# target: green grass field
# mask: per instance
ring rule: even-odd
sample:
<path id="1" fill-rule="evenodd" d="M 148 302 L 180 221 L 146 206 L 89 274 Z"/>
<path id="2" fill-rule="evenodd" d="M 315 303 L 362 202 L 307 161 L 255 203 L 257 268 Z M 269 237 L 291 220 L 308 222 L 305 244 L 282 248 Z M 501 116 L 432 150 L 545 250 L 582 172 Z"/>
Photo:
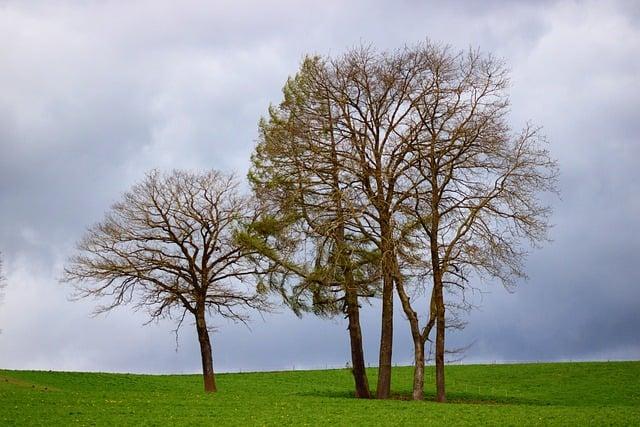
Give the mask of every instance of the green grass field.
<path id="1" fill-rule="evenodd" d="M 640 425 L 640 362 L 610 362 L 498 365 L 463 365 L 446 367 L 449 404 L 409 401 L 412 370 L 407 367 L 394 368 L 393 385 L 395 399 L 386 401 L 358 400 L 351 397 L 352 379 L 348 370 L 301 371 L 257 373 L 222 374 L 217 377 L 220 391 L 214 395 L 206 395 L 202 390 L 201 377 L 197 375 L 144 375 L 21 371 L 0 371 L 0 425 L 58 424 L 63 425 L 164 425 L 168 424 L 201 425 L 318 425 L 420 425 L 442 423 L 449 425 L 481 424 L 516 425 L 560 424 L 565 425 Z M 433 367 L 427 368 L 427 399 L 433 398 Z M 375 370 L 370 370 L 370 382 L 375 383 Z"/>

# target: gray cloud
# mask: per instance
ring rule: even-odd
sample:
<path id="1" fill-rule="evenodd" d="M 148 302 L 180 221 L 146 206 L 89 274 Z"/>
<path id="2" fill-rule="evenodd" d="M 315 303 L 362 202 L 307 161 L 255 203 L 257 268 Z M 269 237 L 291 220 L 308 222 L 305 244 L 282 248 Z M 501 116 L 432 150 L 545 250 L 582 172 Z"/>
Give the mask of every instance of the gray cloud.
<path id="1" fill-rule="evenodd" d="M 149 168 L 219 168 L 245 174 L 256 135 L 256 123 L 270 102 L 279 102 L 283 83 L 306 53 L 336 54 L 360 41 L 388 49 L 430 38 L 461 48 L 475 45 L 504 57 L 512 69 L 512 121 L 516 129 L 529 119 L 543 125 L 561 166 L 562 200 L 551 199 L 556 208 L 552 244 L 533 252 L 527 267 L 530 278 L 512 295 L 491 283 L 477 285 L 491 293 L 482 297 L 482 309 L 471 313 L 468 329 L 451 335 L 452 346 L 476 342 L 467 353 L 468 360 L 539 360 L 640 357 L 639 327 L 640 275 L 634 262 L 640 252 L 640 234 L 639 159 L 640 13 L 636 2 L 482 2 L 397 2 L 393 4 L 362 2 L 240 2 L 65 2 L 6 2 L 0 5 L 0 240 L 9 284 L 0 312 L 0 366 L 11 368 L 178 372 L 199 370 L 197 342 L 187 326 L 176 353 L 171 321 L 142 327 L 146 317 L 124 308 L 104 317 L 90 318 L 93 301 L 68 302 L 69 290 L 57 283 L 62 264 L 86 226 L 100 219 L 105 209 Z M 224 370 L 343 366 L 349 356 L 343 320 L 325 321 L 308 316 L 300 321 L 285 311 L 253 320 L 251 327 L 222 323 L 214 338 L 214 360 Z M 367 360 L 375 365 L 379 330 L 379 309 L 375 303 L 364 312 Z M 405 319 L 397 311 L 395 361 L 410 363 L 411 343 Z"/>

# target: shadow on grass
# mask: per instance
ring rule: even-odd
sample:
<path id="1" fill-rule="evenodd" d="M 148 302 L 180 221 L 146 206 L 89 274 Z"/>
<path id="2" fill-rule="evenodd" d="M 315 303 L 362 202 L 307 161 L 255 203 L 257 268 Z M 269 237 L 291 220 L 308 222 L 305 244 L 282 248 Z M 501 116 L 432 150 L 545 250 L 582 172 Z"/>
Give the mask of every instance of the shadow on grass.
<path id="1" fill-rule="evenodd" d="M 478 394 L 463 392 L 451 392 L 447 394 L 447 404 L 497 405 L 520 405 L 543 406 L 552 406 L 551 402 L 506 395 Z M 357 400 L 352 391 L 318 391 L 313 392 L 297 393 L 297 395 L 301 396 Z M 393 392 L 391 396 L 387 401 L 412 401 L 412 396 L 411 392 Z M 424 402 L 435 402 L 435 394 L 424 393 Z M 373 390 L 372 395 L 376 396 Z"/>
<path id="2" fill-rule="evenodd" d="M 553 404 L 549 401 L 539 400 L 517 396 L 510 396 L 507 394 L 502 395 L 496 394 L 481 394 L 466 392 L 451 392 L 447 394 L 447 403 L 456 404 L 496 405 L 520 405 L 543 406 L 549 406 Z M 430 395 L 425 394 L 425 400 L 435 401 L 435 394 Z"/>

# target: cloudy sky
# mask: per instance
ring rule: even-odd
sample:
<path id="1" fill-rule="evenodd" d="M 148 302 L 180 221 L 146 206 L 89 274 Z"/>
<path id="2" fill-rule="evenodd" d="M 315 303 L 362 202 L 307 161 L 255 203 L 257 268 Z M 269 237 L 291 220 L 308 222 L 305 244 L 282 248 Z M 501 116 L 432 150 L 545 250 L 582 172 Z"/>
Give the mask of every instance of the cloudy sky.
<path id="1" fill-rule="evenodd" d="M 69 302 L 69 289 L 57 282 L 65 260 L 85 228 L 100 219 L 106 209 L 150 168 L 216 168 L 245 175 L 257 133 L 257 122 L 270 103 L 280 101 L 282 85 L 307 53 L 336 54 L 359 43 L 371 43 L 384 50 L 430 38 L 463 49 L 474 45 L 505 58 L 511 69 L 512 124 L 517 129 L 528 120 L 543 125 L 561 169 L 561 198 L 550 199 L 555 208 L 553 243 L 531 253 L 526 269 L 530 277 L 513 294 L 490 282 L 477 284 L 483 291 L 480 308 L 470 314 L 468 328 L 449 336 L 451 346 L 471 344 L 465 361 L 640 359 L 640 167 L 640 6 L 636 1 L 569 2 L 455 1 L 445 4 L 417 1 L 372 2 L 158 1 L 0 1 L 0 244 L 8 284 L 0 310 L 0 368 L 153 372 L 198 372 L 199 352 L 192 328 L 185 328 L 176 345 L 170 321 L 144 326 L 145 315 L 123 308 L 101 317 L 90 317 L 95 301 Z M 345 321 L 298 318 L 284 311 L 253 320 L 249 328 L 212 319 L 219 329 L 213 337 L 215 364 L 222 371 L 313 368 L 344 365 L 349 358 Z M 367 361 L 376 364 L 379 333 L 379 306 L 367 306 L 363 317 Z M 410 364 L 412 347 L 406 320 L 397 312 L 394 363 Z"/>

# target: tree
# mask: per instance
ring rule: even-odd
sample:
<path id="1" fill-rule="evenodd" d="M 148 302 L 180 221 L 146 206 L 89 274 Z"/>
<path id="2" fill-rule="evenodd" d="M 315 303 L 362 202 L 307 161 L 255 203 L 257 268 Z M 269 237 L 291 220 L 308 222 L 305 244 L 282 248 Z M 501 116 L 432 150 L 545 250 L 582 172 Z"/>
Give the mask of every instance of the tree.
<path id="1" fill-rule="evenodd" d="M 402 240 L 407 215 L 402 212 L 404 200 L 413 194 L 407 186 L 413 183 L 405 177 L 414 159 L 412 143 L 419 134 L 420 121 L 416 119 L 412 99 L 420 96 L 422 72 L 427 68 L 410 49 L 381 53 L 363 47 L 351 50 L 337 59 L 312 57 L 304 61 L 299 75 L 285 90 L 285 100 L 276 112 L 273 108 L 269 122 L 272 138 L 279 141 L 278 157 L 292 164 L 299 164 L 305 175 L 300 187 L 309 190 L 318 208 L 334 212 L 331 230 L 347 230 L 351 241 L 357 241 L 373 255 L 368 257 L 371 262 L 375 260 L 382 284 L 382 323 L 380 343 L 377 398 L 386 398 L 390 396 L 392 351 L 394 275 L 398 268 L 398 241 Z M 308 200 L 291 199 L 286 207 L 307 211 Z M 295 175 L 287 170 L 277 182 L 279 192 L 286 181 Z M 301 84 L 305 89 L 302 96 L 294 96 L 290 88 Z M 309 187 L 309 182 L 321 183 L 321 187 Z M 259 144 L 257 156 L 265 149 Z M 335 234 L 336 242 L 343 239 Z"/>
<path id="2" fill-rule="evenodd" d="M 282 211 L 308 213 L 310 199 L 317 216 L 321 216 L 323 205 L 332 230 L 348 230 L 349 238 L 376 255 L 382 286 L 382 325 L 377 396 L 384 399 L 390 394 L 394 288 L 408 320 L 414 342 L 415 362 L 413 398 L 423 399 L 424 347 L 432 328 L 436 328 L 436 365 L 437 401 L 444 401 L 444 370 L 446 307 L 466 307 L 464 302 L 451 300 L 454 292 L 468 289 L 471 277 L 476 274 L 497 278 L 508 286 L 524 275 L 522 266 L 526 252 L 521 246 L 522 239 L 535 244 L 545 239 L 550 209 L 538 200 L 540 192 L 554 191 L 557 168 L 544 146 L 544 139 L 533 126 L 514 136 L 506 122 L 508 74 L 500 61 L 476 51 L 453 53 L 449 49 L 428 42 L 390 52 L 380 52 L 368 47 L 358 47 L 337 58 L 306 58 L 301 69 L 303 96 L 294 96 L 285 89 L 285 107 L 271 114 L 269 124 L 280 164 L 291 164 L 298 169 L 283 168 L 279 177 L 271 181 L 278 195 L 293 184 L 297 186 L 292 195 L 308 192 L 307 196 L 289 198 L 278 208 Z M 421 326 L 416 305 L 422 301 L 411 296 L 410 287 L 431 296 L 423 301 L 430 316 Z M 339 210 L 332 198 L 342 202 Z M 281 166 L 269 165 L 274 170 Z"/>
<path id="3" fill-rule="evenodd" d="M 398 292 L 416 340 L 424 344 L 435 319 L 436 331 L 436 401 L 445 402 L 444 356 L 445 352 L 445 293 L 448 287 L 466 287 L 472 273 L 497 279 L 507 286 L 512 286 L 517 278 L 524 277 L 523 263 L 526 252 L 522 244 L 523 239 L 535 245 L 546 239 L 550 208 L 539 200 L 541 192 L 556 192 L 557 165 L 545 147 L 545 140 L 539 129 L 528 125 L 519 133 L 513 134 L 506 120 L 509 103 L 507 98 L 508 72 L 501 61 L 475 50 L 464 53 L 452 53 L 449 48 L 426 44 L 421 49 L 428 60 L 430 78 L 423 83 L 430 88 L 415 103 L 422 130 L 415 144 L 416 161 L 414 174 L 418 183 L 410 207 L 428 244 L 429 254 L 426 264 L 432 283 L 431 316 L 425 327 L 419 330 L 417 317 L 402 286 L 398 286 Z"/>
<path id="4" fill-rule="evenodd" d="M 248 259 L 251 253 L 235 241 L 235 232 L 245 222 L 251 222 L 254 214 L 250 200 L 240 195 L 234 178 L 216 171 L 197 173 L 174 171 L 168 174 L 152 171 L 112 206 L 102 222 L 90 228 L 77 246 L 77 254 L 70 259 L 65 269 L 64 280 L 73 284 L 77 291 L 76 297 L 110 297 L 109 304 L 97 308 L 96 312 L 105 312 L 123 304 L 132 303 L 136 309 L 145 309 L 152 320 L 171 316 L 178 309 L 179 328 L 188 312 L 193 315 L 200 345 L 205 391 L 216 392 L 211 343 L 207 323 L 207 314 L 214 313 L 223 317 L 243 322 L 248 320 L 243 308 L 267 309 L 266 300 L 247 283 L 247 279 L 258 273 Z"/>
<path id="5" fill-rule="evenodd" d="M 324 61 L 316 74 L 315 82 L 328 103 L 332 105 L 333 115 L 327 119 L 333 122 L 331 128 L 335 138 L 347 145 L 341 152 L 340 162 L 347 186 L 355 196 L 353 200 L 357 206 L 355 226 L 365 239 L 375 246 L 380 256 L 379 266 L 382 278 L 382 303 L 377 398 L 386 398 L 390 397 L 393 329 L 393 300 L 394 274 L 398 267 L 398 242 L 403 233 L 404 217 L 400 209 L 404 200 L 410 193 L 404 176 L 412 161 L 411 143 L 418 133 L 419 122 L 412 118 L 412 97 L 419 97 L 421 72 L 424 67 L 410 50 L 404 49 L 391 52 L 379 52 L 367 47 L 360 47 L 351 50 L 341 57 Z"/>
<path id="6" fill-rule="evenodd" d="M 287 122 L 287 129 L 294 129 L 297 134 L 306 135 L 316 128 L 313 147 L 332 146 L 336 149 L 314 152 L 314 161 L 304 162 L 305 169 L 316 168 L 323 162 L 336 165 L 336 191 L 348 204 L 347 228 L 360 241 L 365 241 L 375 249 L 382 285 L 382 305 L 377 398 L 386 398 L 390 396 L 393 327 L 393 294 L 399 263 L 400 242 L 407 239 L 406 233 L 415 222 L 404 211 L 404 202 L 414 194 L 412 189 L 417 183 L 407 178 L 408 172 L 414 169 L 416 141 L 423 127 L 414 104 L 428 88 L 422 85 L 424 74 L 429 71 L 428 64 L 415 50 L 403 49 L 391 52 L 379 52 L 367 47 L 358 47 L 337 58 L 309 58 L 302 64 L 308 93 L 293 104 L 296 109 L 295 120 Z M 296 150 L 290 149 L 284 153 L 289 156 Z"/>
<path id="7" fill-rule="evenodd" d="M 249 175 L 256 197 L 261 203 L 261 217 L 247 230 L 246 241 L 270 262 L 270 286 L 278 288 L 294 311 L 311 310 L 317 314 L 331 316 L 341 312 L 347 317 L 356 397 L 369 398 L 370 392 L 366 372 L 359 315 L 359 298 L 374 295 L 378 277 L 374 256 L 353 231 L 353 209 L 343 179 L 338 155 L 344 144 L 332 137 L 330 114 L 324 98 L 317 94 L 318 87 L 311 80 L 317 65 L 317 58 L 308 58 L 295 78 L 289 80 L 284 89 L 284 100 L 276 107 L 269 108 L 269 117 L 260 122 L 260 140 L 252 158 L 253 166 Z M 290 292 L 285 291 L 289 282 Z"/>

